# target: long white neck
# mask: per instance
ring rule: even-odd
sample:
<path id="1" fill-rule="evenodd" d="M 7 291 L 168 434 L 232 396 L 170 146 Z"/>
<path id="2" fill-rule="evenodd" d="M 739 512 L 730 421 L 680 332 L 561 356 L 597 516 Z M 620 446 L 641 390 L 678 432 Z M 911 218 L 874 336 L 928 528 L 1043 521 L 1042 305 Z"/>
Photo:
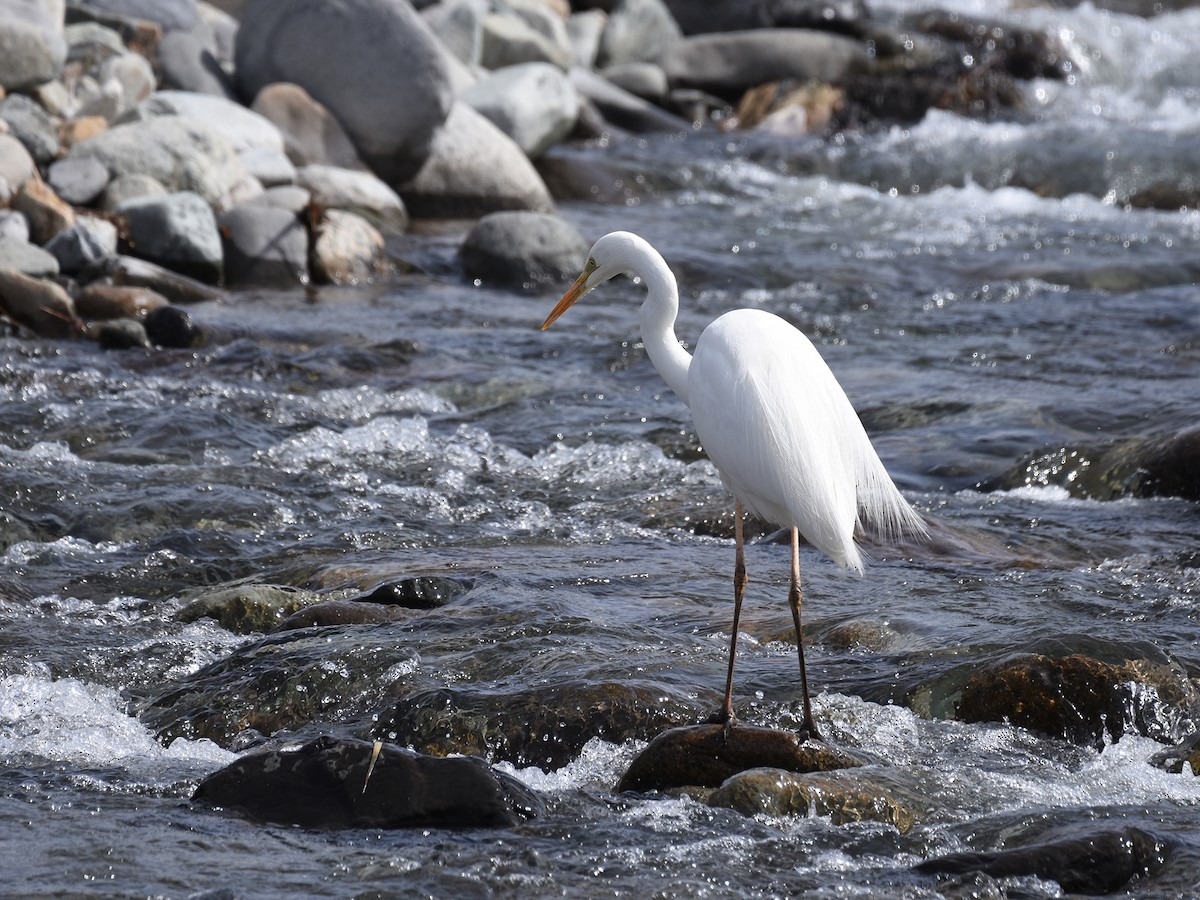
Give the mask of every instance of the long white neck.
<path id="1" fill-rule="evenodd" d="M 648 293 L 640 309 L 640 319 L 643 342 L 652 363 L 661 377 L 685 405 L 690 405 L 687 384 L 692 357 L 679 343 L 673 330 L 678 311 L 678 293 L 676 283 L 664 263 L 661 271 L 641 275 Z"/>

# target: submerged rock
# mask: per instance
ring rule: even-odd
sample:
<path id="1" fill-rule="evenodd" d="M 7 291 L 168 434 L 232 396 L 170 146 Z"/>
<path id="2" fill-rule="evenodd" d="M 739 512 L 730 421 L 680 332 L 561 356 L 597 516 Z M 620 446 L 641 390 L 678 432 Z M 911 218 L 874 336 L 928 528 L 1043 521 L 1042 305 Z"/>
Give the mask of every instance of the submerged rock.
<path id="1" fill-rule="evenodd" d="M 1108 894 L 1120 890 L 1136 879 L 1151 877 L 1166 863 L 1172 848 L 1169 842 L 1139 828 L 1128 827 L 1121 829 L 1112 829 L 1055 841 L 996 851 L 955 853 L 922 862 L 915 868 L 924 874 L 961 875 L 982 873 L 995 877 L 1033 876 L 1058 883 L 1063 891 L 1074 894 Z"/>
<path id="2" fill-rule="evenodd" d="M 891 825 L 906 834 L 916 821 L 914 812 L 894 797 L 891 787 L 875 783 L 862 773 L 825 772 L 801 774 L 775 768 L 755 768 L 733 775 L 709 795 L 706 802 L 711 806 L 731 808 L 748 816 L 764 814 L 775 816 L 828 816 L 836 826 L 861 821 L 876 821 Z"/>
<path id="3" fill-rule="evenodd" d="M 718 787 L 733 775 L 749 770 L 766 768 L 798 773 L 805 773 L 862 766 L 864 761 L 843 750 L 787 731 L 742 725 L 702 724 L 671 729 L 659 735 L 635 758 L 618 784 L 617 791 L 647 791 L 689 786 Z"/>
<path id="4" fill-rule="evenodd" d="M 474 758 L 434 758 L 384 743 L 375 759 L 371 742 L 322 737 L 293 750 L 267 750 L 248 754 L 199 783 L 192 800 L 232 811 L 255 821 L 312 828 L 385 828 L 430 827 L 453 828 L 512 827 L 542 812 L 542 801 L 520 782 Z"/>
<path id="5" fill-rule="evenodd" d="M 316 594 L 290 586 L 267 584 L 246 584 L 237 586 L 203 591 L 175 615 L 182 622 L 193 622 L 201 618 L 216 619 L 225 629 L 239 634 L 262 633 L 272 631 L 291 614 L 316 602 Z"/>
<path id="6" fill-rule="evenodd" d="M 427 610 L 441 607 L 471 588 L 470 582 L 441 576 L 426 576 L 422 575 L 399 579 L 382 583 L 355 599 L 362 602 L 400 607 L 418 610 Z"/>

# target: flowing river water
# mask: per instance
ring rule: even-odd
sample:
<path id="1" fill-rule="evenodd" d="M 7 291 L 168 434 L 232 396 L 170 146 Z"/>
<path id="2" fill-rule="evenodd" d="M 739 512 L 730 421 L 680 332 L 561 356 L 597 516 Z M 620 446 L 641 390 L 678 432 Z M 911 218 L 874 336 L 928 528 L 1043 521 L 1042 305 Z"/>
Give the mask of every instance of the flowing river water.
<path id="1" fill-rule="evenodd" d="M 551 683 L 634 682 L 715 709 L 727 651 L 733 547 L 726 530 L 731 502 L 691 435 L 687 410 L 661 383 L 638 343 L 639 285 L 622 280 L 583 300 L 546 334 L 536 329 L 558 294 L 507 294 L 462 282 L 454 255 L 462 230 L 419 231 L 394 246 L 421 271 L 378 286 L 245 294 L 191 311 L 217 338 L 197 351 L 103 352 L 91 344 L 7 338 L 0 344 L 0 895 L 17 897 L 814 896 L 831 897 L 1058 896 L 1056 885 L 1027 876 L 950 888 L 911 867 L 928 857 L 1096 823 L 1143 828 L 1176 843 L 1163 871 L 1129 889 L 1135 897 L 1187 897 L 1200 890 L 1200 780 L 1151 766 L 1149 757 L 1193 732 L 1192 711 L 1160 708 L 1138 732 L 1088 748 L 1009 726 L 920 717 L 903 702 L 913 689 L 955 664 L 1051 643 L 1141 649 L 1200 677 L 1200 516 L 1194 501 L 1088 489 L 1087 469 L 1105 448 L 1194 426 L 1200 389 L 1200 211 L 1128 206 L 1139 192 L 1200 185 L 1200 9 L 1144 20 L 1092 10 L 1000 10 L 1001 19 L 1054 30 L 1073 55 L 1072 81 L 1029 85 L 1030 117 L 985 123 L 933 112 L 919 124 L 825 142 L 709 132 L 567 150 L 627 175 L 613 203 L 564 203 L 560 211 L 590 240 L 611 229 L 636 230 L 662 251 L 683 284 L 678 336 L 690 343 L 717 314 L 742 305 L 773 310 L 810 334 L 856 405 L 890 473 L 940 536 L 930 547 L 867 548 L 874 561 L 861 579 L 804 550 L 809 665 L 818 720 L 831 740 L 881 760 L 918 809 L 912 830 L 812 816 L 748 817 L 686 798 L 615 793 L 614 785 L 642 743 L 593 740 L 561 768 L 499 763 L 546 800 L 545 814 L 516 829 L 317 832 L 251 824 L 189 803 L 196 782 L 236 758 L 235 750 L 188 735 L 162 741 L 137 715 L 139 700 L 258 639 L 176 616 L 196 593 L 249 580 L 330 591 L 409 574 L 451 575 L 472 586 L 450 612 L 361 630 L 365 641 L 404 647 L 378 678 L 505 693 Z M 763 540 L 748 547 L 749 586 L 737 683 L 743 719 L 796 728 L 801 713 L 786 597 L 787 547 Z M 865 644 L 833 640 L 837 625 L 867 621 L 885 638 Z M 370 705 L 370 693 L 326 699 L 333 728 L 342 704 Z"/>

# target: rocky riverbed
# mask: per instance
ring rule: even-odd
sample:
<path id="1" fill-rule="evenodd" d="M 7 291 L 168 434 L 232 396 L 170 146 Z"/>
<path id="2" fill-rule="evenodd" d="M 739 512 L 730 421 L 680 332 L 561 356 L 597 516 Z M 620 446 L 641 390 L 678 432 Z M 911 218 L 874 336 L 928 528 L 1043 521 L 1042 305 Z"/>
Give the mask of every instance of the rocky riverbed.
<path id="1" fill-rule="evenodd" d="M 1195 529 L 1198 488 L 1195 140 L 1200 129 L 1196 10 L 873 3 L 505 0 L 270 2 L 0 0 L 0 422 L 0 759 L 0 859 L 25 896 L 647 895 L 756 896 L 810 891 L 878 896 L 1054 896 L 1058 892 L 1185 896 L 1199 856 Z M 776 310 L 810 334 L 849 392 L 891 472 L 930 523 L 931 540 L 892 548 L 864 539 L 875 562 L 860 581 L 805 551 L 807 644 L 823 741 L 803 740 L 781 546 L 766 523 L 749 524 L 751 581 L 737 682 L 742 728 L 699 725 L 719 706 L 730 609 L 731 505 L 676 399 L 657 381 L 636 335 L 636 284 L 581 304 L 554 334 L 535 330 L 601 233 L 620 228 L 641 232 L 661 249 L 683 283 L 682 339 L 736 305 Z"/>

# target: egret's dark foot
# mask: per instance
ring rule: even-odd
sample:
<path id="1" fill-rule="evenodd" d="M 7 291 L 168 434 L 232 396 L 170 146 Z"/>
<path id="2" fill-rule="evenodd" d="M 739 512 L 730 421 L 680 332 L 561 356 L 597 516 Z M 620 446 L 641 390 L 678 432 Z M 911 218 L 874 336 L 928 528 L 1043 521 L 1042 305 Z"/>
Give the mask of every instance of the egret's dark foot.
<path id="1" fill-rule="evenodd" d="M 824 740 L 814 723 L 810 721 L 803 726 L 798 733 L 803 740 L 823 741 Z"/>

